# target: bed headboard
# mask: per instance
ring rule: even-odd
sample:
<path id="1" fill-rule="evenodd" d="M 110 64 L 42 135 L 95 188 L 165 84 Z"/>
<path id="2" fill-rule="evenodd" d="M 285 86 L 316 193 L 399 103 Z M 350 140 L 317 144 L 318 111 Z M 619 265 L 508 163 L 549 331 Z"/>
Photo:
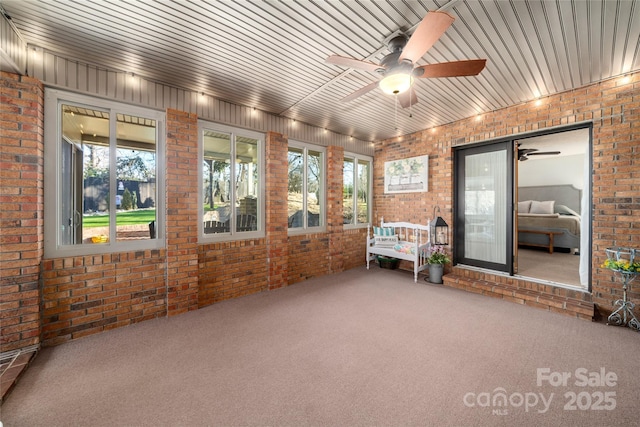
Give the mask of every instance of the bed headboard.
<path id="1" fill-rule="evenodd" d="M 565 185 L 518 187 L 518 201 L 535 200 L 540 201 L 555 200 L 556 204 L 562 204 L 581 214 L 581 204 L 582 190 L 576 188 L 572 185 Z"/>

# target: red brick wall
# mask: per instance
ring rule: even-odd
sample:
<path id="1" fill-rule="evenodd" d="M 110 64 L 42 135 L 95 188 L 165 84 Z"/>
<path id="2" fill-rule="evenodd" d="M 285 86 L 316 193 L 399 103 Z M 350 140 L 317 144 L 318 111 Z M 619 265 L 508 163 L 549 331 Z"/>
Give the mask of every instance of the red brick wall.
<path id="1" fill-rule="evenodd" d="M 252 239 L 199 245 L 198 250 L 198 264 L 199 268 L 198 281 L 199 286 L 198 293 L 198 304 L 202 307 L 225 300 L 267 290 L 268 286 L 268 266 L 265 239 Z"/>
<path id="2" fill-rule="evenodd" d="M 310 278 L 325 275 L 330 272 L 330 258 L 329 254 L 330 238 L 329 233 L 309 233 L 311 234 L 296 235 L 290 236 L 288 240 L 289 255 L 288 260 L 288 284 L 294 284 Z"/>
<path id="3" fill-rule="evenodd" d="M 43 253 L 43 85 L 35 79 L 2 72 L 0 76 L 0 326 L 0 353 L 36 344 L 40 342 L 40 321 L 39 304 L 40 300 L 39 279 L 40 263 Z"/>
<path id="4" fill-rule="evenodd" d="M 98 255 L 73 257 L 44 260 L 42 264 L 43 293 L 42 308 L 42 345 L 54 345 L 73 339 L 115 328 L 166 315 L 165 249 Z"/>
<path id="5" fill-rule="evenodd" d="M 614 278 L 610 270 L 599 268 L 606 258 L 605 249 L 614 246 L 629 247 L 640 249 L 640 72 L 633 75 L 630 83 L 622 84 L 619 79 L 612 80 L 577 91 L 574 96 L 579 106 L 578 113 L 594 117 L 593 176 L 593 202 L 595 207 L 593 215 L 593 229 L 592 233 L 594 257 L 592 261 L 593 275 L 593 300 L 606 316 L 612 311 L 614 301 L 623 297 L 619 278 Z M 640 285 L 636 282 L 628 296 L 637 304 L 640 303 Z M 640 316 L 640 306 L 635 309 L 636 316 Z"/>
<path id="6" fill-rule="evenodd" d="M 610 271 L 600 268 L 607 247 L 619 246 L 640 248 L 640 149 L 640 75 L 636 72 L 626 84 L 620 79 L 613 79 L 545 98 L 538 103 L 534 101 L 398 138 L 376 143 L 374 167 L 374 222 L 378 222 L 383 215 L 386 220 L 403 220 L 424 222 L 433 216 L 433 207 L 437 205 L 441 210 L 441 215 L 450 225 L 450 243 L 452 239 L 453 170 L 452 146 L 466 144 L 583 122 L 593 122 L 593 205 L 592 232 L 593 246 L 592 273 L 592 299 L 605 316 L 611 311 L 614 301 L 622 296 L 620 282 L 614 279 Z M 383 190 L 383 162 L 423 154 L 429 154 L 429 192 L 404 195 L 384 195 Z M 640 292 L 634 291 L 632 298 L 640 299 Z"/>
<path id="7" fill-rule="evenodd" d="M 180 314 L 198 308 L 198 183 L 198 124 L 196 115 L 170 109 L 167 112 L 166 165 L 166 231 L 167 253 L 167 307 L 168 315 Z"/>
<path id="8" fill-rule="evenodd" d="M 330 146 L 327 150 L 326 208 L 327 218 L 327 231 L 329 234 L 329 273 L 334 273 L 343 271 L 344 267 L 343 216 L 343 182 L 344 176 L 343 172 L 344 162 L 344 147 Z"/>
<path id="9" fill-rule="evenodd" d="M 429 132 L 418 133 L 376 143 L 374 163 L 374 205 L 372 222 L 378 226 L 382 217 L 386 221 L 408 221 L 414 223 L 426 224 L 433 216 L 433 210 L 435 206 L 440 206 L 441 215 L 450 224 L 451 200 L 451 150 L 447 148 L 434 147 L 436 143 Z M 384 194 L 384 162 L 423 155 L 429 155 L 429 172 L 428 193 L 405 193 L 389 195 Z"/>
<path id="10" fill-rule="evenodd" d="M 288 259 L 289 255 L 288 240 L 287 202 L 288 198 L 288 140 L 284 135 L 273 132 L 268 132 L 266 138 L 266 196 L 265 204 L 266 208 L 265 222 L 266 244 L 268 271 L 268 289 L 275 289 L 288 285 Z"/>
<path id="11" fill-rule="evenodd" d="M 366 259 L 366 235 L 367 229 L 357 228 L 359 229 L 349 229 L 342 232 L 343 269 L 346 270 L 362 266 L 366 264 L 365 257 Z"/>
<path id="12" fill-rule="evenodd" d="M 453 162 L 450 141 L 441 135 L 430 131 L 422 131 L 417 133 L 387 140 L 376 143 L 374 163 L 374 202 L 372 223 L 378 225 L 383 217 L 386 222 L 405 221 L 427 225 L 434 217 L 434 210 L 437 206 L 439 210 L 436 215 L 441 216 L 450 226 L 450 234 L 453 226 L 452 215 L 453 211 L 452 196 L 453 192 L 452 181 Z M 429 155 L 428 192 L 416 193 L 384 194 L 384 162 L 423 155 Z M 414 270 L 412 264 L 403 262 L 400 267 L 404 269 Z M 452 251 L 449 246 L 448 252 Z"/>

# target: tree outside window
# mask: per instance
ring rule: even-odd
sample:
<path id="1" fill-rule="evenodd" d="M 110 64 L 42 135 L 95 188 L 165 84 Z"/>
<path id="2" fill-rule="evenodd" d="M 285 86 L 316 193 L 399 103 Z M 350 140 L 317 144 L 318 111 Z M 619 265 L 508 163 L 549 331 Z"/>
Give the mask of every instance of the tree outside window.
<path id="1" fill-rule="evenodd" d="M 324 226 L 324 151 L 293 142 L 288 149 L 288 229 L 306 229 Z"/>
<path id="2" fill-rule="evenodd" d="M 264 199 L 263 195 L 262 161 L 263 139 L 261 134 L 203 122 L 200 126 L 200 136 L 202 151 L 201 203 L 202 207 L 202 236 L 223 240 L 256 236 L 263 233 L 261 228 Z"/>
<path id="3" fill-rule="evenodd" d="M 371 160 L 354 155 L 345 155 L 343 166 L 343 223 L 351 225 L 366 224 L 370 222 L 370 196 Z"/>

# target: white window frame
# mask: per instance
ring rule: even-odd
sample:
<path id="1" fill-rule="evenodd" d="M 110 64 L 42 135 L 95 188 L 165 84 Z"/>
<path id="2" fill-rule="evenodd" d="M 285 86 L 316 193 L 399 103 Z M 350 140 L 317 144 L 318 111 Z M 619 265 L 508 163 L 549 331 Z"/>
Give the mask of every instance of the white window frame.
<path id="1" fill-rule="evenodd" d="M 303 227 L 292 228 L 288 227 L 288 234 L 291 235 L 326 232 L 327 219 L 326 186 L 327 156 L 325 147 L 309 144 L 294 140 L 290 140 L 288 145 L 287 156 L 288 157 L 289 148 L 294 148 L 303 150 L 303 194 L 307 194 L 308 180 L 308 150 L 320 152 L 322 156 L 322 168 L 320 180 L 321 185 L 320 194 L 321 211 L 320 216 L 320 226 L 309 227 L 307 223 L 308 216 L 305 214 L 308 212 L 307 201 L 307 197 L 303 197 Z M 288 199 L 288 190 L 287 192 L 287 201 Z"/>
<path id="2" fill-rule="evenodd" d="M 165 112 L 128 105 L 99 98 L 45 87 L 44 142 L 45 161 L 44 166 L 44 258 L 53 258 L 155 249 L 159 249 L 165 246 L 164 226 L 165 222 L 165 172 L 166 167 L 165 154 Z M 116 138 L 115 125 L 116 114 L 125 114 L 145 117 L 156 121 L 156 235 L 155 239 L 146 239 L 119 241 L 112 239 L 105 243 L 95 244 L 83 244 L 61 245 L 58 226 L 61 222 L 61 170 L 61 133 L 62 119 L 61 104 L 75 105 L 96 110 L 109 112 L 111 123 L 110 138 Z M 116 188 L 115 159 L 115 147 L 111 144 L 110 161 L 110 188 Z M 116 206 L 116 191 L 111 191 L 109 205 Z M 115 210 L 110 211 L 110 223 L 115 231 Z"/>
<path id="3" fill-rule="evenodd" d="M 353 175 L 354 189 L 354 196 L 353 200 L 354 206 L 352 207 L 354 214 L 355 223 L 343 224 L 344 228 L 347 229 L 364 228 L 368 226 L 370 222 L 362 223 L 357 222 L 357 196 L 359 180 L 358 179 L 358 161 L 366 161 L 370 163 L 367 190 L 369 198 L 367 208 L 369 221 L 371 221 L 372 215 L 373 178 L 373 158 L 368 156 L 347 152 L 345 152 L 343 158 L 343 166 L 345 158 L 353 161 L 354 167 Z M 343 182 L 343 192 L 344 190 L 344 180 Z"/>
<path id="4" fill-rule="evenodd" d="M 233 127 L 199 119 L 198 124 L 198 142 L 199 146 L 198 169 L 198 234 L 200 243 L 208 243 L 263 238 L 265 234 L 264 220 L 265 214 L 266 174 L 264 161 L 265 143 L 265 134 L 240 128 Z M 230 134 L 231 140 L 231 151 L 230 155 L 231 177 L 235 176 L 236 136 L 246 137 L 258 140 L 259 186 L 259 194 L 257 218 L 257 230 L 237 232 L 234 227 L 230 227 L 230 232 L 204 234 L 204 175 L 203 163 L 204 159 L 204 141 L 203 136 L 205 130 Z M 231 209 L 230 218 L 236 218 L 236 190 L 231 186 Z"/>

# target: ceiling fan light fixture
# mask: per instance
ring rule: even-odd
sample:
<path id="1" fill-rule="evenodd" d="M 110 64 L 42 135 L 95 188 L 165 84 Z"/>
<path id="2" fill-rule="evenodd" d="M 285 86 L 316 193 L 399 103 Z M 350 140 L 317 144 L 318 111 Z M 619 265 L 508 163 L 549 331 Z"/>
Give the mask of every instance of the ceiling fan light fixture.
<path id="1" fill-rule="evenodd" d="M 386 76 L 379 82 L 379 86 L 382 91 L 387 94 L 392 95 L 397 95 L 405 92 L 410 89 L 412 85 L 414 80 L 413 76 L 409 73 L 400 72 L 398 73 L 390 74 Z"/>

